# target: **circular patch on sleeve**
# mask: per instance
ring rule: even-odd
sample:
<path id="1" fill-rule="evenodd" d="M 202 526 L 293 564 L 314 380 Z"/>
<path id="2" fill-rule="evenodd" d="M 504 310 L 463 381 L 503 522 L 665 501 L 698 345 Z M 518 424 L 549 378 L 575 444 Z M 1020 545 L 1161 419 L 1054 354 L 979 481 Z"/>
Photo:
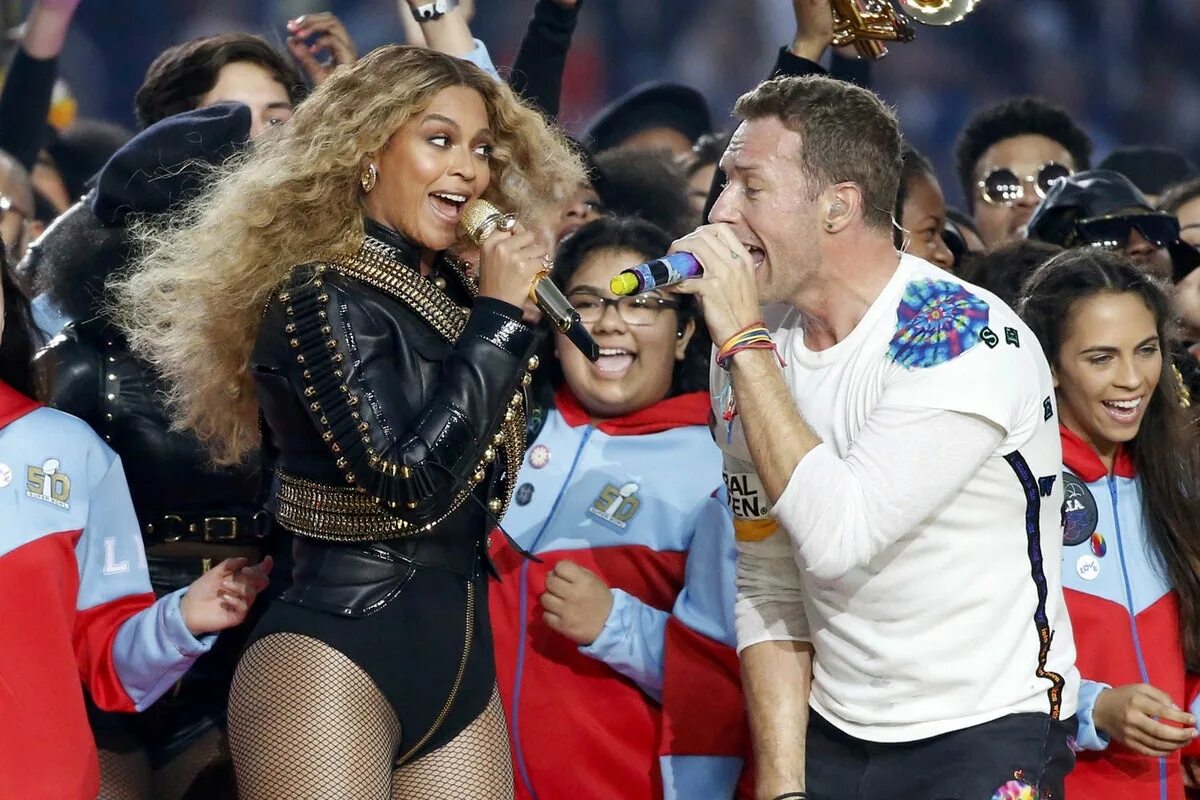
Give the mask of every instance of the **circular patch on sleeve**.
<path id="1" fill-rule="evenodd" d="M 1063 489 L 1064 493 L 1063 512 L 1064 546 L 1072 546 L 1082 544 L 1089 541 L 1098 524 L 1098 513 L 1095 499 L 1087 485 L 1073 473 L 1063 472 Z"/>

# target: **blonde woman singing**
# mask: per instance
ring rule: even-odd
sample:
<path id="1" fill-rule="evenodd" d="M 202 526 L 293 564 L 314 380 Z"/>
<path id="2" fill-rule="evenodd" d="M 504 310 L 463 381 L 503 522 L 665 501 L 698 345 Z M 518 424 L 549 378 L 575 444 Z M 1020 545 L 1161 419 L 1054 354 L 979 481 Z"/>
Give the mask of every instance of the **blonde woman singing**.
<path id="1" fill-rule="evenodd" d="M 143 229 L 144 265 L 116 288 L 131 341 L 172 379 L 178 424 L 195 430 L 219 463 L 235 463 L 261 442 L 271 477 L 267 508 L 284 529 L 295 534 L 293 584 L 267 611 L 237 669 L 230 701 L 230 739 L 242 799 L 512 797 L 512 780 L 505 725 L 495 687 L 483 544 L 490 519 L 504 513 L 524 450 L 523 385 L 528 382 L 534 338 L 519 309 L 547 253 L 519 223 L 489 236 L 482 249 L 478 281 L 444 252 L 457 241 L 463 207 L 480 196 L 529 220 L 541 199 L 582 180 L 582 169 L 562 138 L 507 88 L 467 62 L 419 48 L 389 46 L 333 73 L 281 128 L 258 141 L 253 151 L 217 173 L 211 190 L 168 225 Z"/>

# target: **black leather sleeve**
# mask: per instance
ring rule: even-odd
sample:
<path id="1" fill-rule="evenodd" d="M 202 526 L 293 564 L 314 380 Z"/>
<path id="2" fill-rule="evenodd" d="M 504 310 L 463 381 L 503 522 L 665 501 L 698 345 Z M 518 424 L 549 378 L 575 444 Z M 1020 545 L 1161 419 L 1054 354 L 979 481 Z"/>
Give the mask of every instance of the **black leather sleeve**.
<path id="1" fill-rule="evenodd" d="M 281 297 L 289 310 L 285 330 L 309 415 L 328 444 L 345 479 L 378 499 L 385 510 L 418 526 L 437 520 L 451 508 L 455 497 L 478 482 L 481 463 L 489 461 L 494 436 L 521 386 L 535 342 L 534 330 L 522 322 L 519 309 L 501 301 L 479 297 L 456 342 L 450 343 L 408 306 L 337 272 L 325 271 L 299 283 L 296 278 Z"/>
<path id="2" fill-rule="evenodd" d="M 37 353 L 33 361 L 40 385 L 45 394 L 44 401 L 49 406 L 80 418 L 96 429 L 100 429 L 101 399 L 104 386 L 102 355 L 95 347 L 79 339 L 72 326 L 68 327 Z"/>

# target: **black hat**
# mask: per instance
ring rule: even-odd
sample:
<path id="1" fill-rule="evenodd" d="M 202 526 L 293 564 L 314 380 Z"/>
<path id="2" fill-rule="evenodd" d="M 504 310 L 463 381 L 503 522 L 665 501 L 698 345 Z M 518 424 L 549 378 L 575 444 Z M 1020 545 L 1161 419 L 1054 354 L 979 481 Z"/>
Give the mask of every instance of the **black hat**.
<path id="1" fill-rule="evenodd" d="M 1171 148 L 1146 146 L 1120 148 L 1115 150 L 1098 165 L 1098 169 L 1115 171 L 1127 177 L 1145 194 L 1159 195 L 1169 187 L 1197 176 L 1197 167 L 1183 154 Z"/>
<path id="2" fill-rule="evenodd" d="M 692 142 L 712 130 L 711 116 L 705 99 L 698 91 L 685 85 L 670 83 L 651 83 L 641 85 L 611 103 L 594 118 L 584 136 L 591 152 L 598 153 L 618 146 L 624 141 L 642 131 L 658 127 L 670 128 L 679 132 Z"/>
<path id="3" fill-rule="evenodd" d="M 1067 247 L 1074 246 L 1078 221 L 1111 215 L 1128 211 L 1132 215 L 1157 213 L 1145 195 L 1125 175 L 1109 170 L 1096 169 L 1077 173 L 1055 182 L 1034 211 L 1027 226 L 1027 238 Z M 1178 241 L 1167 245 L 1178 275 L 1187 272 L 1196 265 L 1200 255 L 1194 247 Z"/>
<path id="4" fill-rule="evenodd" d="M 196 168 L 197 162 L 216 165 L 242 149 L 249 140 L 251 113 L 247 106 L 237 103 L 222 103 L 170 116 L 146 128 L 115 153 L 98 175 L 96 192 L 92 204 L 93 213 L 106 225 L 124 225 L 129 214 L 152 214 L 164 212 L 196 195 L 205 186 L 202 171 Z"/>
<path id="5" fill-rule="evenodd" d="M 100 120 L 80 118 L 65 131 L 60 133 L 51 127 L 47 131 L 45 148 L 60 176 L 72 202 L 76 201 L 86 193 L 94 176 L 114 154 L 130 140 L 132 134 L 123 127 Z"/>
<path id="6" fill-rule="evenodd" d="M 1043 241 L 1062 246 L 1070 246 L 1075 230 L 1075 223 L 1079 220 L 1109 215 L 1127 209 L 1142 209 L 1146 214 L 1154 210 L 1148 199 L 1127 177 L 1114 171 L 1097 169 L 1077 173 L 1054 183 L 1034 211 L 1027 226 L 1027 238 Z"/>

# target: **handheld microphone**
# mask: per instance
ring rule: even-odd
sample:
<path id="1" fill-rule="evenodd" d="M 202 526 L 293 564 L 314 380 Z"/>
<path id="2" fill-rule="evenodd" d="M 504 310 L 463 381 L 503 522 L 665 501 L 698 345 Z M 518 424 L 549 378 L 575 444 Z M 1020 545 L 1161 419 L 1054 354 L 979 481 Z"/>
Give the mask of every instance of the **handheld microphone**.
<path id="1" fill-rule="evenodd" d="M 687 252 L 676 252 L 650 262 L 623 270 L 610 280 L 610 290 L 618 296 L 635 295 L 693 278 L 703 275 L 703 267 L 692 254 Z"/>
<path id="2" fill-rule="evenodd" d="M 547 257 L 545 261 L 545 268 L 538 273 L 530 287 L 529 296 L 550 322 L 572 342 L 593 363 L 599 359 L 599 347 L 583 324 L 578 313 L 549 277 L 553 262 Z M 475 199 L 464 208 L 460 224 L 463 229 L 476 245 L 480 245 L 496 230 L 510 231 L 516 222 L 514 215 L 503 213 L 492 204 L 482 199 Z"/>

